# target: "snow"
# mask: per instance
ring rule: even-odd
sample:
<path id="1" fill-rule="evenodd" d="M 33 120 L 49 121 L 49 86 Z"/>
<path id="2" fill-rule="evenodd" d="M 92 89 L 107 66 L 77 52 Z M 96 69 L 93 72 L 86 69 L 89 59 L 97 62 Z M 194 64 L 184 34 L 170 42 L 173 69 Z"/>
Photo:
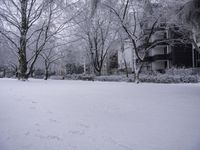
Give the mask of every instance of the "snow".
<path id="1" fill-rule="evenodd" d="M 143 84 L 108 82 L 67 81 L 49 80 L 47 81 L 30 79 L 30 81 L 24 82 L 11 79 L 0 79 L 0 150 L 200 150 L 200 84 Z"/>

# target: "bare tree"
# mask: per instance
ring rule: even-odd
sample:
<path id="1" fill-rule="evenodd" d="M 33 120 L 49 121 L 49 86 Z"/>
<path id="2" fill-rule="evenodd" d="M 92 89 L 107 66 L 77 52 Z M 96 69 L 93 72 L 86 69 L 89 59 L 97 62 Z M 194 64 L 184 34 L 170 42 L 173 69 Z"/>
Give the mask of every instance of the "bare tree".
<path id="1" fill-rule="evenodd" d="M 90 13 L 87 12 L 91 12 L 86 9 L 82 15 L 81 18 L 86 20 L 83 21 L 85 22 L 82 22 L 75 20 L 79 27 L 78 33 L 76 34 L 79 38 L 80 36 L 84 42 L 85 43 L 89 58 L 94 69 L 94 73 L 97 75 L 101 75 L 103 66 L 105 62 L 106 58 L 108 54 L 112 49 L 112 47 L 116 39 L 117 32 L 114 26 L 112 18 L 112 13 L 109 12 L 109 11 L 102 8 L 98 8 L 92 18 L 90 17 Z"/>
<path id="2" fill-rule="evenodd" d="M 112 36 L 108 35 L 113 33 L 110 33 L 110 24 L 106 25 L 106 27 L 102 24 L 104 24 L 104 21 L 97 20 L 97 22 L 96 23 L 92 25 L 91 32 L 88 32 L 87 35 L 88 40 L 89 44 L 89 49 L 88 49 L 91 60 L 92 63 L 96 73 L 98 74 L 96 75 L 101 75 L 101 72 L 107 55 L 110 49 L 111 49 L 112 43 L 114 41 L 114 37 L 110 37 Z M 113 39 L 108 39 L 111 38 Z"/>
<path id="3" fill-rule="evenodd" d="M 37 60 L 39 55 L 43 51 L 46 44 L 49 40 L 63 29 L 65 24 L 71 19 L 60 22 L 56 25 L 54 25 L 57 18 L 63 19 L 62 14 L 58 6 L 54 0 L 49 1 L 47 0 L 11 0 L 9 1 L 5 0 L 0 1 L 0 18 L 4 23 L 6 25 L 3 31 L 0 29 L 0 34 L 1 34 L 10 41 L 17 51 L 18 61 L 19 61 L 19 65 L 18 69 L 19 79 L 27 79 L 33 70 L 34 65 Z"/>
<path id="4" fill-rule="evenodd" d="M 186 4 L 185 2 L 181 8 L 179 13 L 181 13 L 182 17 L 182 18 L 185 22 L 186 23 L 192 25 L 194 28 L 199 29 L 200 27 L 200 1 L 198 0 L 192 0 L 188 1 Z"/>
<path id="5" fill-rule="evenodd" d="M 49 77 L 49 70 L 52 65 L 62 58 L 62 57 L 59 52 L 56 52 L 54 48 L 49 48 L 51 49 L 46 50 L 40 54 L 43 59 L 44 63 L 45 71 L 45 75 L 44 80 L 47 80 Z"/>
<path id="6" fill-rule="evenodd" d="M 128 41 L 130 42 L 130 46 L 132 47 L 132 53 L 133 67 L 135 76 L 135 82 L 139 84 L 139 77 L 141 69 L 143 65 L 146 61 L 145 60 L 146 56 L 148 56 L 148 52 L 160 44 L 165 43 L 172 44 L 175 42 L 182 42 L 185 40 L 183 39 L 160 39 L 152 40 L 153 35 L 154 35 L 160 30 L 157 30 L 158 25 L 162 22 L 163 18 L 162 16 L 164 8 L 162 6 L 158 6 L 156 12 L 153 11 L 152 5 L 150 1 L 148 0 L 144 0 L 144 4 L 140 1 L 135 0 L 126 0 L 125 2 L 119 3 L 119 6 L 115 5 L 109 5 L 105 4 L 107 8 L 109 8 L 115 15 L 118 19 L 120 25 L 125 33 L 126 33 Z"/>
<path id="7" fill-rule="evenodd" d="M 183 31 L 184 30 L 186 29 L 191 31 L 192 36 L 189 36 L 187 37 L 190 42 L 192 43 L 195 48 L 195 50 L 199 52 L 200 54 L 200 49 L 198 45 L 198 44 L 200 41 L 196 39 L 200 36 L 200 31 L 199 33 L 200 27 L 200 1 L 198 0 L 190 0 L 190 1 L 183 3 L 179 4 L 179 7 L 177 8 L 181 8 L 177 11 L 178 13 L 177 20 L 176 24 L 181 27 Z"/>

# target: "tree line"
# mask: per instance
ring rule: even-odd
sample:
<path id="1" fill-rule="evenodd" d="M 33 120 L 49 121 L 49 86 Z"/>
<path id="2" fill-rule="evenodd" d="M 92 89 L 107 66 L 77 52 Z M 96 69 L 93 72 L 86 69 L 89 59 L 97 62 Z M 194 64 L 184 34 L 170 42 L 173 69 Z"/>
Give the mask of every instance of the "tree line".
<path id="1" fill-rule="evenodd" d="M 149 0 L 79 0 L 75 1 L 59 0 L 2 0 L 0 3 L 0 35 L 1 41 L 4 41 L 1 48 L 3 52 L 1 57 L 2 61 L 4 56 L 8 51 L 13 58 L 9 61 L 16 69 L 18 79 L 25 80 L 33 73 L 35 67 L 41 59 L 44 65 L 45 71 L 45 78 L 47 80 L 50 66 L 57 61 L 62 61 L 61 64 L 70 57 L 65 57 L 66 51 L 72 47 L 82 53 L 82 57 L 78 60 L 82 63 L 90 64 L 95 75 L 101 75 L 103 66 L 109 55 L 115 54 L 117 49 L 124 52 L 124 43 L 128 42 L 132 52 L 132 64 L 134 67 L 135 81 L 139 82 L 139 74 L 141 69 L 144 64 L 149 51 L 164 42 L 169 44 L 182 43 L 193 43 L 196 50 L 200 52 L 197 43 L 197 37 L 199 36 L 200 18 L 200 2 L 197 0 L 184 1 L 184 0 L 160 0 L 153 1 Z M 167 27 L 175 26 L 178 27 L 176 31 L 182 34 L 181 38 L 162 39 L 152 40 L 157 31 L 158 26 L 165 21 Z M 126 64 L 126 59 L 124 56 L 124 63 Z M 127 74 L 128 74 L 127 66 L 125 65 Z"/>

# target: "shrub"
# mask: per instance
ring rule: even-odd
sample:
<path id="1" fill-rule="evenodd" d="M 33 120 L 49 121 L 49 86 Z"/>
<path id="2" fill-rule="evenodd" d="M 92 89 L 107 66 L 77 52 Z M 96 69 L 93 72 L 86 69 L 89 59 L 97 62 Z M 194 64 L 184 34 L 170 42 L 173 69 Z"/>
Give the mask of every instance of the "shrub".
<path id="1" fill-rule="evenodd" d="M 93 79 L 96 81 L 111 81 L 114 82 L 112 81 L 118 82 L 116 81 L 120 82 L 118 81 L 124 81 L 124 80 L 123 76 L 115 75 L 111 75 L 113 76 L 97 76 Z"/>
<path id="2" fill-rule="evenodd" d="M 143 82 L 161 83 L 197 83 L 198 81 L 198 80 L 197 76 L 193 75 L 184 76 L 176 75 L 162 74 L 159 74 L 155 75 L 141 75 L 140 77 L 140 81 Z"/>
<path id="3" fill-rule="evenodd" d="M 92 75 L 78 74 L 70 74 L 72 75 L 67 75 L 66 74 L 65 79 L 72 80 L 84 80 L 93 81 L 94 80 L 94 76 Z"/>
<path id="4" fill-rule="evenodd" d="M 155 71 L 142 72 L 140 75 L 140 80 L 141 82 L 162 83 L 198 83 L 196 82 L 200 81 L 200 76 L 195 75 L 192 70 L 193 69 L 183 69 L 171 68 L 173 69 L 165 70 L 167 71 L 163 74 Z M 103 76 L 99 76 L 80 74 L 74 74 L 70 75 L 66 75 L 65 78 L 65 79 L 72 80 L 78 80 L 97 81 L 104 81 L 119 82 L 123 81 L 130 82 L 134 82 L 134 76 L 132 73 L 128 78 L 124 75 L 115 75 Z M 50 78 L 55 79 L 62 79 L 62 77 L 57 78 L 53 77 Z"/>
<path id="5" fill-rule="evenodd" d="M 64 77 L 63 76 L 53 75 L 54 76 L 50 76 L 49 79 L 58 80 L 64 80 Z"/>
<path id="6" fill-rule="evenodd" d="M 165 74 L 171 75 L 175 75 L 184 76 L 195 75 L 193 73 L 193 69 L 189 68 L 188 69 L 180 68 L 173 68 L 166 70 Z"/>

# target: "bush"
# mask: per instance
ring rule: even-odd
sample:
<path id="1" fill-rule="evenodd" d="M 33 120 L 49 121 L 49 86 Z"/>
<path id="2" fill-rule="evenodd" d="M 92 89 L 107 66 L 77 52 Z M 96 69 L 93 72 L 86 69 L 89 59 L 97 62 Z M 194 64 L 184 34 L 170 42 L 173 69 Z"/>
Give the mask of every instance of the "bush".
<path id="1" fill-rule="evenodd" d="M 111 81 L 115 82 L 114 81 L 118 82 L 123 81 L 128 81 L 130 78 L 130 81 L 132 77 L 126 78 L 126 76 L 124 75 L 118 75 L 102 76 L 86 75 L 83 74 L 79 75 L 74 74 L 72 75 L 67 75 L 66 74 L 65 79 L 72 80 L 80 80 L 95 81 L 109 81 L 113 82 Z"/>
<path id="2" fill-rule="evenodd" d="M 141 75 L 140 77 L 140 81 L 143 82 L 161 83 L 197 83 L 198 81 L 198 80 L 197 76 L 193 75 L 184 76 L 176 75 L 162 74 L 159 74 L 155 75 Z"/>
<path id="3" fill-rule="evenodd" d="M 64 77 L 63 76 L 53 75 L 54 76 L 50 76 L 49 79 L 58 80 L 64 80 Z"/>
<path id="4" fill-rule="evenodd" d="M 190 69 L 178 68 L 173 68 L 166 70 L 165 74 L 171 75 L 175 75 L 184 76 L 195 75 L 193 73 L 193 69 L 189 68 Z"/>
<path id="5" fill-rule="evenodd" d="M 92 75 L 78 74 L 73 74 L 71 75 L 67 75 L 66 74 L 65 79 L 72 80 L 82 80 L 93 81 L 94 80 L 94 76 Z"/>
<path id="6" fill-rule="evenodd" d="M 113 75 L 111 76 L 97 76 L 93 79 L 96 81 L 109 81 L 114 82 L 114 81 L 116 82 L 119 81 L 117 82 L 122 81 L 126 80 L 122 77 L 124 76 L 114 75 L 116 76 Z"/>
<path id="7" fill-rule="evenodd" d="M 186 77 L 181 77 L 181 81 L 184 83 L 197 83 L 198 81 L 198 77 L 194 75 L 190 75 Z"/>
<path id="8" fill-rule="evenodd" d="M 94 76 L 90 75 L 80 75 L 80 77 L 79 75 L 77 79 L 80 80 L 93 81 L 94 81 Z"/>
<path id="9" fill-rule="evenodd" d="M 142 72 L 140 75 L 140 80 L 141 82 L 154 83 L 196 83 L 200 81 L 200 76 L 194 75 L 192 69 L 181 69 L 171 68 L 173 69 L 165 70 L 167 71 L 163 74 L 155 71 Z M 78 74 L 73 74 L 71 75 L 67 75 L 66 74 L 65 79 L 72 80 L 78 80 L 97 81 L 102 81 L 119 82 L 123 82 L 121 81 L 130 82 L 134 82 L 134 76 L 132 73 L 128 78 L 124 75 L 118 75 L 102 76 L 98 76 L 81 74 L 77 75 Z M 62 79 L 61 77 L 57 78 L 53 77 L 50 78 L 55 79 Z"/>

